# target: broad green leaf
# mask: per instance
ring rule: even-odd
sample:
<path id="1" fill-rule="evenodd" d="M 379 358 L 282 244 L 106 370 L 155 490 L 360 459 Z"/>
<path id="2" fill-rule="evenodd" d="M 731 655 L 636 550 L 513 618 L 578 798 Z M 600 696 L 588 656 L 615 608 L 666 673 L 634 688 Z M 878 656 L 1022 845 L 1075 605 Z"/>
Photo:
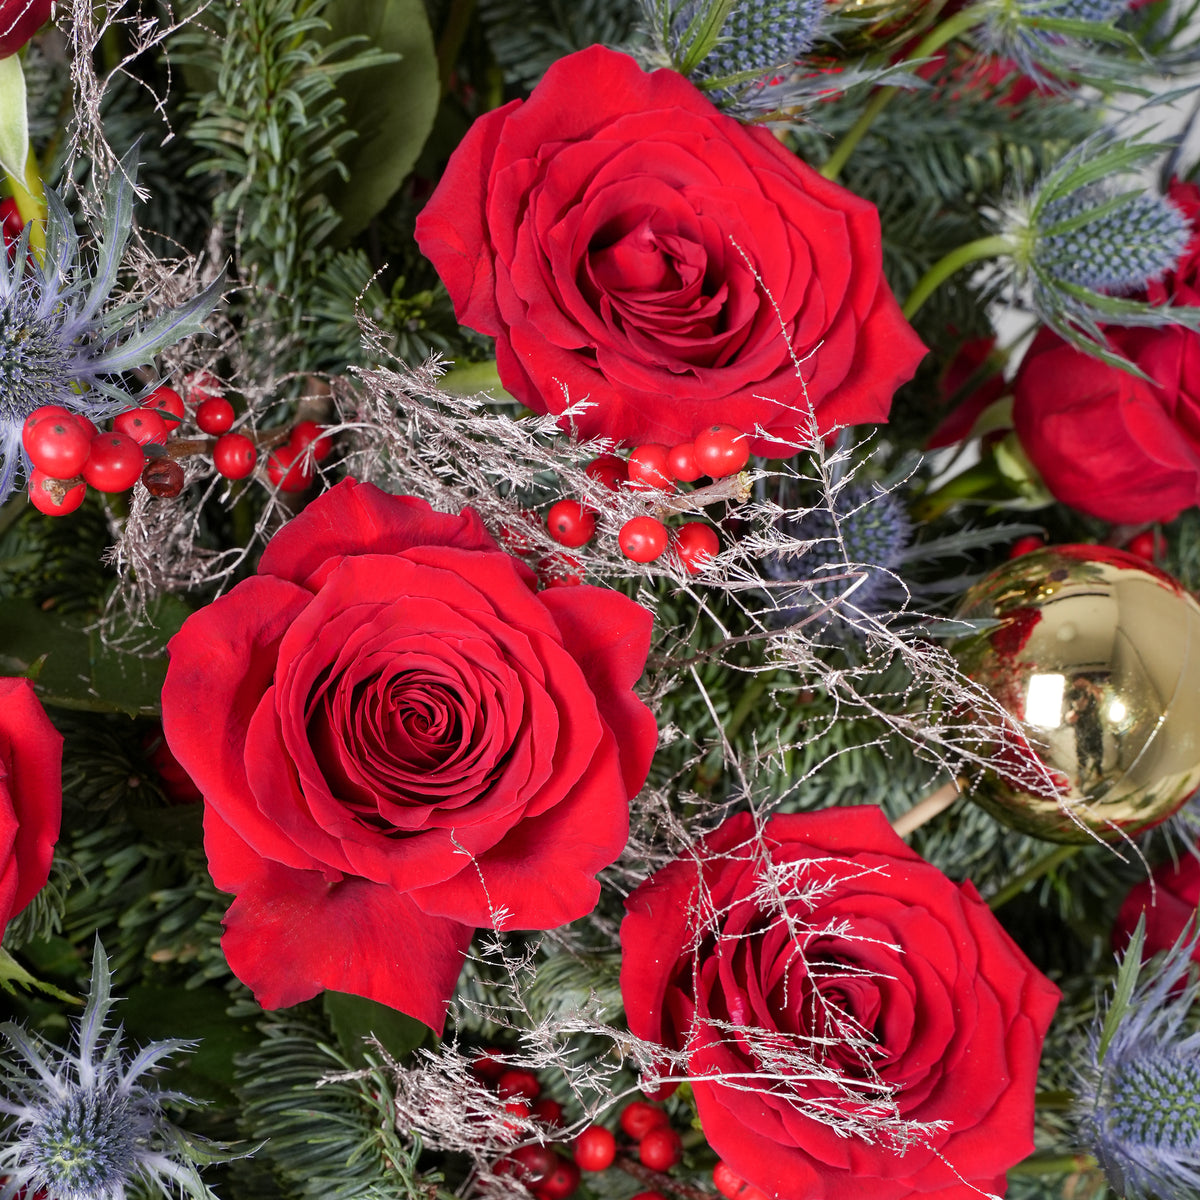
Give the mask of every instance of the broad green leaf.
<path id="1" fill-rule="evenodd" d="M 135 1042 L 142 1044 L 152 1040 L 190 1039 L 199 1043 L 191 1053 L 174 1056 L 170 1059 L 169 1085 L 186 1092 L 195 1099 L 229 1102 L 235 1081 L 234 1058 L 256 1048 L 258 1041 L 252 1023 L 228 1016 L 229 997 L 222 988 L 212 984 L 195 988 L 140 984 L 130 990 L 119 1006 L 118 1016 Z"/>
<path id="2" fill-rule="evenodd" d="M 13 54 L 0 59 L 0 165 L 8 175 L 19 181 L 24 181 L 29 147 L 25 82 L 19 55 Z"/>
<path id="3" fill-rule="evenodd" d="M 421 1043 L 430 1032 L 426 1026 L 417 1020 L 379 1003 L 354 995 L 326 990 L 324 994 L 325 1011 L 343 1052 L 352 1063 L 360 1066 L 365 1062 L 363 1038 L 374 1037 L 393 1058 L 400 1059 Z"/>
<path id="4" fill-rule="evenodd" d="M 33 681 L 39 697 L 46 705 L 81 710 L 125 713 L 131 716 L 156 716 L 160 710 L 160 696 L 166 668 L 165 642 L 177 631 L 190 610 L 175 597 L 164 597 L 155 604 L 150 614 L 154 628 L 139 631 L 139 641 L 147 643 L 140 655 L 129 653 L 104 645 L 98 631 L 87 627 L 94 622 L 85 617 L 64 617 L 41 609 L 29 601 L 13 600 L 0 602 L 0 674 L 29 676 Z"/>
<path id="5" fill-rule="evenodd" d="M 333 0 L 322 14 L 331 26 L 330 41 L 365 33 L 370 47 L 401 56 L 399 62 L 344 74 L 337 83 L 338 94 L 346 101 L 347 126 L 357 132 L 357 138 L 347 146 L 342 157 L 349 171 L 349 182 L 335 179 L 328 188 L 328 198 L 344 220 L 338 231 L 342 238 L 354 237 L 387 202 L 412 169 L 431 130 L 441 96 L 435 47 L 423 0 Z"/>

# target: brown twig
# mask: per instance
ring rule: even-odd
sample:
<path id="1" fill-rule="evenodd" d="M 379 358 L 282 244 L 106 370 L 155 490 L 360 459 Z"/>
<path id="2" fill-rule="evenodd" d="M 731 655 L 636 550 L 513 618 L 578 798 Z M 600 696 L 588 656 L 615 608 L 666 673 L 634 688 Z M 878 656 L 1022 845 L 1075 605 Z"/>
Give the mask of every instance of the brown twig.
<path id="1" fill-rule="evenodd" d="M 625 1155 L 618 1155 L 615 1160 L 615 1165 L 639 1181 L 660 1192 L 671 1192 L 687 1200 L 719 1200 L 716 1194 L 682 1182 L 646 1166 Z"/>

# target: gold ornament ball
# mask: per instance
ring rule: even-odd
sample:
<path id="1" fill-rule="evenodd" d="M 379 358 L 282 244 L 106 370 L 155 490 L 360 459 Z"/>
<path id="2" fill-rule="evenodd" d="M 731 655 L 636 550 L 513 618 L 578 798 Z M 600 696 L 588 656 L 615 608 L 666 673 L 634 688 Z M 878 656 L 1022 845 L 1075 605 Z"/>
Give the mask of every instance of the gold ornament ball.
<path id="1" fill-rule="evenodd" d="M 1173 815 L 1200 785 L 1200 604 L 1177 582 L 1141 558 L 1103 546 L 1071 545 L 1040 549 L 1010 561 L 970 588 L 955 616 L 999 623 L 958 640 L 952 649 L 963 672 L 989 694 L 1012 720 L 982 704 L 972 716 L 997 730 L 990 766 L 971 793 L 972 799 L 1010 827 L 1047 841 L 1080 843 L 1134 836 Z"/>

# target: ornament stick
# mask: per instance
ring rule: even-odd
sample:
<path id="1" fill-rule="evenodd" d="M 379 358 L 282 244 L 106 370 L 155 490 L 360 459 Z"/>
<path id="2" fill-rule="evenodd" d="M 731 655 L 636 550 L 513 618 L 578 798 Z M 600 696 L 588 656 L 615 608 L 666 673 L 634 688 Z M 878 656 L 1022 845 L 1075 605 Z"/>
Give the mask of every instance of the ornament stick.
<path id="1" fill-rule="evenodd" d="M 900 837 L 906 838 L 918 828 L 949 808 L 962 793 L 967 782 L 965 778 L 958 778 L 948 782 L 915 804 L 892 823 L 892 827 Z"/>

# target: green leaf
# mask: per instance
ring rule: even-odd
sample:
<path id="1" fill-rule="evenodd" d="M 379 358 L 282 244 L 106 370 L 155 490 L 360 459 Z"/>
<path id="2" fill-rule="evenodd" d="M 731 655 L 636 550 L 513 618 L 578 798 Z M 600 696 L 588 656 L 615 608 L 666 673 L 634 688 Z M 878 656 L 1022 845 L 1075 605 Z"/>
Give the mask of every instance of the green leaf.
<path id="1" fill-rule="evenodd" d="M 43 992 L 69 1004 L 80 1004 L 79 1000 L 51 984 L 38 979 L 19 964 L 7 950 L 0 947 L 0 988 L 10 993 L 14 991 L 14 984 Z"/>
<path id="2" fill-rule="evenodd" d="M 1142 952 L 1145 939 L 1145 913 L 1139 916 L 1138 923 L 1120 962 L 1115 992 L 1106 1014 L 1099 1041 L 1098 1060 L 1102 1064 L 1112 1039 L 1127 1011 L 1142 967 Z"/>
<path id="3" fill-rule="evenodd" d="M 170 596 L 159 599 L 150 612 L 153 628 L 141 631 L 147 644 L 136 655 L 105 645 L 88 617 L 60 616 L 23 600 L 0 601 L 0 674 L 30 676 L 43 704 L 77 710 L 125 713 L 130 716 L 158 716 L 166 666 L 165 643 L 180 628 L 189 611 L 182 601 Z"/>
<path id="4" fill-rule="evenodd" d="M 365 33 L 372 48 L 399 55 L 400 62 L 348 73 L 339 79 L 336 92 L 345 101 L 347 125 L 359 135 L 343 152 L 343 160 L 350 173 L 348 181 L 334 180 L 326 190 L 330 201 L 343 219 L 338 233 L 347 239 L 356 235 L 387 202 L 412 169 L 431 130 L 441 96 L 435 47 L 423 0 L 333 0 L 322 14 L 331 26 L 330 41 Z"/>
<path id="5" fill-rule="evenodd" d="M 19 55 L 13 54 L 0 59 L 0 165 L 8 175 L 19 181 L 24 181 L 29 148 L 25 81 Z"/>
<path id="6" fill-rule="evenodd" d="M 168 1059 L 171 1086 L 187 1092 L 195 1099 L 229 1102 L 235 1081 L 235 1056 L 255 1050 L 259 1042 L 252 1022 L 231 1017 L 228 1013 L 231 998 L 218 986 L 187 987 L 140 984 L 130 989 L 119 1008 L 119 1016 L 131 1036 L 141 1044 L 151 1041 L 179 1039 L 197 1040 L 198 1044 L 192 1052 Z"/>
<path id="7" fill-rule="evenodd" d="M 325 1012 L 347 1058 L 357 1065 L 365 1065 L 363 1038 L 374 1037 L 393 1058 L 400 1059 L 420 1044 L 430 1032 L 426 1026 L 417 1020 L 377 1002 L 354 995 L 330 991 L 324 993 Z"/>

